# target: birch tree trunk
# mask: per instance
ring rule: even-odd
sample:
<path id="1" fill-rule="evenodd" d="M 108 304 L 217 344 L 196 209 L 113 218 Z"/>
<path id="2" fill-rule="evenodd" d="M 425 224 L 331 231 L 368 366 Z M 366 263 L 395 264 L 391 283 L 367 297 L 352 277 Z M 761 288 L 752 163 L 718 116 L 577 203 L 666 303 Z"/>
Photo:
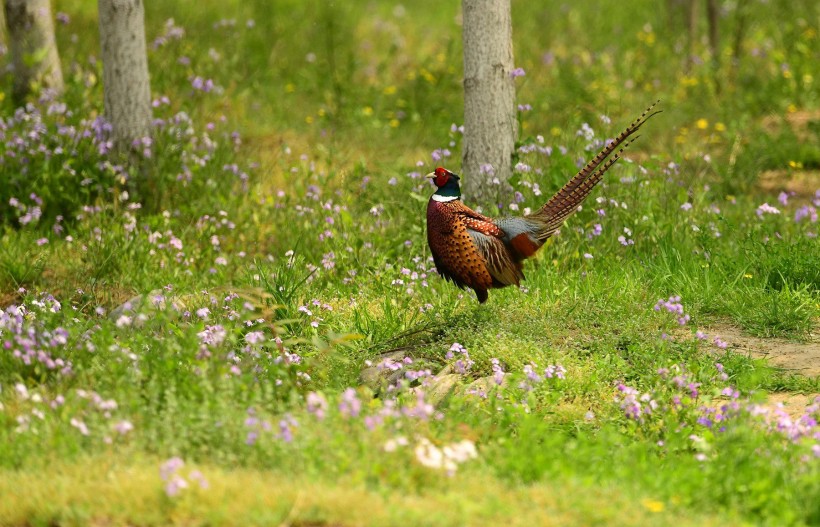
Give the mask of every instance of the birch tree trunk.
<path id="1" fill-rule="evenodd" d="M 32 91 L 32 87 L 38 84 L 50 88 L 59 93 L 63 92 L 64 84 L 54 33 L 54 25 L 49 0 L 5 0 L 5 16 L 8 33 L 12 64 L 14 69 L 13 94 L 15 101 L 20 102 Z"/>
<path id="2" fill-rule="evenodd" d="M 479 202 L 496 202 L 512 192 L 508 182 L 512 172 L 512 156 L 514 152 L 517 129 L 517 119 L 515 111 L 515 87 L 512 75 L 513 65 L 512 33 L 510 0 L 463 0 L 464 96 L 464 128 L 462 170 L 465 176 L 464 180 L 465 194 Z M 492 183 L 497 178 L 501 185 Z"/>
<path id="3" fill-rule="evenodd" d="M 150 85 L 147 61 L 144 22 L 144 6 L 142 0 L 98 0 L 101 52 L 103 63 L 103 80 L 105 117 L 112 126 L 113 139 L 117 149 L 126 149 L 149 135 L 152 116 L 150 102 Z"/>
<path id="4" fill-rule="evenodd" d="M 0 5 L 0 46 L 6 46 L 6 27 L 7 29 L 5 14 L 5 7 Z M 2 0 L 0 0 L 0 4 L 4 4 Z"/>

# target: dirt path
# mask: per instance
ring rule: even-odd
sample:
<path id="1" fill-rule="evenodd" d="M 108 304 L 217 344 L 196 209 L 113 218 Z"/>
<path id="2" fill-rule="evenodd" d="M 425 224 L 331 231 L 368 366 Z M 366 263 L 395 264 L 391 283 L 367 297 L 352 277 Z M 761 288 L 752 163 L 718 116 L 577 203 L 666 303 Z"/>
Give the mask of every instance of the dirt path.
<path id="1" fill-rule="evenodd" d="M 733 326 L 725 325 L 710 328 L 710 332 L 720 336 L 735 353 L 741 353 L 756 358 L 765 358 L 772 364 L 785 370 L 809 377 L 815 377 L 820 376 L 820 342 L 815 335 L 809 342 L 796 342 L 774 338 L 758 338 L 743 334 L 741 330 Z M 806 413 L 806 408 L 813 403 L 820 393 L 801 393 L 780 392 L 768 394 L 768 402 L 773 405 L 778 405 L 789 415 L 793 418 L 798 418 Z"/>
<path id="2" fill-rule="evenodd" d="M 755 358 L 765 358 L 772 364 L 785 370 L 810 377 L 820 376 L 820 341 L 815 335 L 809 342 L 795 342 L 783 339 L 773 338 L 759 338 L 746 335 L 737 327 L 725 325 L 710 328 L 710 333 L 718 335 L 729 344 L 729 348 L 738 353 L 747 354 Z"/>

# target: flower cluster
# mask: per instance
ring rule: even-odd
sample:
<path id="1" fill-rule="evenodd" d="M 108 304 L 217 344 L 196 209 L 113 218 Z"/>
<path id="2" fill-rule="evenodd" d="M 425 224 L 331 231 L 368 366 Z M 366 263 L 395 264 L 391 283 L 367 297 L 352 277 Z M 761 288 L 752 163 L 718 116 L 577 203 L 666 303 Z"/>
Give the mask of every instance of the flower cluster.
<path id="1" fill-rule="evenodd" d="M 68 330 L 60 325 L 51 330 L 37 317 L 50 313 L 55 313 L 61 310 L 61 304 L 50 295 L 43 295 L 40 300 L 34 300 L 28 305 L 12 305 L 0 312 L 0 336 L 3 352 L 8 354 L 21 364 L 34 370 L 52 373 L 59 376 L 70 376 L 73 372 L 73 365 L 71 360 L 65 357 L 70 349 L 69 343 L 71 336 Z"/>
<path id="2" fill-rule="evenodd" d="M 443 470 L 449 475 L 454 475 L 459 465 L 479 456 L 473 441 L 465 440 L 440 447 L 435 446 L 429 439 L 421 437 L 414 449 L 415 456 L 419 463 L 426 467 L 438 470 Z"/>
<path id="3" fill-rule="evenodd" d="M 161 464 L 159 469 L 160 477 L 165 484 L 164 490 L 167 496 L 172 498 L 177 496 L 190 487 L 190 482 L 196 482 L 201 489 L 206 490 L 209 488 L 209 483 L 202 473 L 198 470 L 191 470 L 185 475 L 182 474 L 182 470 L 185 466 L 185 462 L 179 457 L 172 457 Z"/>
<path id="4" fill-rule="evenodd" d="M 454 343 L 449 349 L 444 357 L 448 360 L 456 359 L 453 365 L 455 372 L 464 375 L 473 367 L 475 363 L 470 357 L 467 348 L 458 343 Z"/>
<path id="5" fill-rule="evenodd" d="M 531 362 L 523 366 L 524 379 L 519 383 L 519 387 L 526 392 L 533 390 L 535 386 L 549 379 L 565 379 L 566 370 L 563 366 L 550 364 L 543 370 L 543 374 L 537 374 L 538 367 L 535 363 Z"/>
<path id="6" fill-rule="evenodd" d="M 701 391 L 704 384 L 682 366 L 675 364 L 667 368 L 660 368 L 657 372 L 658 381 L 653 390 L 645 393 L 621 383 L 617 387 L 618 394 L 615 399 L 625 417 L 643 427 L 647 431 L 653 430 L 663 436 L 665 428 L 659 426 L 661 422 L 676 422 L 676 432 L 690 430 L 696 457 L 703 462 L 708 458 L 702 453 L 708 449 L 706 432 L 721 433 L 726 432 L 731 421 L 736 420 L 762 424 L 765 429 L 782 435 L 794 443 L 808 443 L 815 454 L 820 458 L 820 428 L 817 420 L 820 415 L 820 396 L 801 415 L 794 417 L 785 412 L 781 403 L 774 405 L 758 404 L 742 398 L 739 390 L 726 383 L 729 379 L 721 363 L 715 363 L 713 372 L 702 372 L 708 376 L 704 380 L 719 385 L 716 390 L 704 399 Z"/>
<path id="7" fill-rule="evenodd" d="M 621 383 L 616 387 L 620 395 L 616 397 L 616 401 L 627 418 L 643 423 L 644 416 L 652 415 L 654 411 L 658 409 L 658 403 L 653 398 L 650 393 L 641 393 L 636 389 L 625 385 Z"/>
<path id="8" fill-rule="evenodd" d="M 680 301 L 681 301 L 681 296 L 671 296 L 665 301 L 660 298 L 654 307 L 654 311 L 660 311 L 664 308 L 667 312 L 679 315 L 677 319 L 679 325 L 683 326 L 687 324 L 691 318 L 690 315 L 684 313 L 684 308 Z"/>

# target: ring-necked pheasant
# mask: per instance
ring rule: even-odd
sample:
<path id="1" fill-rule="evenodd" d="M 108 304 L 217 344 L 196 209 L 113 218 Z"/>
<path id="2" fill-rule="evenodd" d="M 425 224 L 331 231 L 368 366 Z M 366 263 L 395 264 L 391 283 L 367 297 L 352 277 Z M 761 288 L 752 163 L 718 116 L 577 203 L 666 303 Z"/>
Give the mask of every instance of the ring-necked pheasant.
<path id="1" fill-rule="evenodd" d="M 428 241 L 438 273 L 461 288 L 468 287 L 474 290 L 480 303 L 487 301 L 489 289 L 519 284 L 524 277 L 522 261 L 532 256 L 561 226 L 566 219 L 574 213 L 607 171 L 637 136 L 627 141 L 648 119 L 661 111 L 652 112 L 656 102 L 601 151 L 536 212 L 528 216 L 493 219 L 470 209 L 460 201 L 459 176 L 441 166 L 426 176 L 432 179 L 437 189 L 428 202 L 427 213 L 427 233 Z"/>

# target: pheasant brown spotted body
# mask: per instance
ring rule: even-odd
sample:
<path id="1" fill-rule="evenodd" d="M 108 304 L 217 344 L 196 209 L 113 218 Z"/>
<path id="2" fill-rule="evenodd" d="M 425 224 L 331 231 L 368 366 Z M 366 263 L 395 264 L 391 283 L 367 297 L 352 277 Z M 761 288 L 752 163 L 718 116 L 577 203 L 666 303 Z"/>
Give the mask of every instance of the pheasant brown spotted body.
<path id="1" fill-rule="evenodd" d="M 629 139 L 648 119 L 660 111 L 652 112 L 656 102 L 599 153 L 535 213 L 524 217 L 489 218 L 465 206 L 460 199 L 459 177 L 450 171 L 440 167 L 429 175 L 438 189 L 429 200 L 427 210 L 427 238 L 437 270 L 444 278 L 452 281 L 461 288 L 468 287 L 474 290 L 480 303 L 487 301 L 489 289 L 519 284 L 524 277 L 522 261 L 534 255 L 550 236 L 556 233 L 566 219 L 573 214 L 610 167 L 619 159 L 624 150 L 636 137 Z"/>

